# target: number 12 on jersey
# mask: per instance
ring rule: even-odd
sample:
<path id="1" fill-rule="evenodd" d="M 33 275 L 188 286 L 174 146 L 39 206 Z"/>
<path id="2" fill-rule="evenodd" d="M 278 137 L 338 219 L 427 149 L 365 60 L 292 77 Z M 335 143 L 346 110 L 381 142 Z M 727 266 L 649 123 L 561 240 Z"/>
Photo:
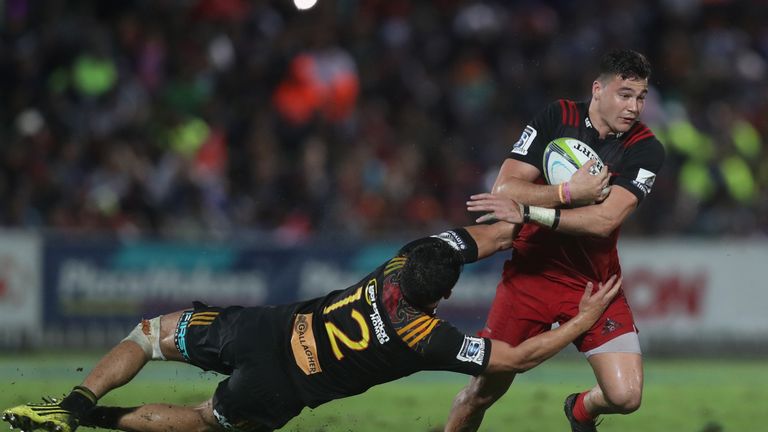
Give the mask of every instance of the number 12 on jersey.
<path id="1" fill-rule="evenodd" d="M 357 323 L 359 328 L 361 337 L 359 340 L 354 340 L 332 322 L 325 321 L 325 328 L 329 338 L 334 355 L 338 360 L 342 360 L 344 355 L 339 347 L 339 342 L 345 346 L 352 350 L 359 351 L 365 350 L 369 345 L 370 337 L 370 329 L 362 313 L 353 307 L 351 307 L 350 317 Z M 359 287 L 354 293 L 324 308 L 323 314 L 327 315 L 360 299 L 362 295 L 362 287 Z"/>

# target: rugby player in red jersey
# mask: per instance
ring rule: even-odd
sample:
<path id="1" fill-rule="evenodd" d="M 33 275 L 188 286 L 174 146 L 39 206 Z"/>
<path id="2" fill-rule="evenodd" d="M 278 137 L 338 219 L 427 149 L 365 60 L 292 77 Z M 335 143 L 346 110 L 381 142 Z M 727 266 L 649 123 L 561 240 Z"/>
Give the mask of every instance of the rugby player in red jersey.
<path id="1" fill-rule="evenodd" d="M 606 54 L 601 61 L 599 76 L 593 82 L 591 99 L 583 102 L 560 100 L 549 105 L 527 126 L 500 169 L 492 193 L 472 196 L 468 210 L 489 212 L 477 221 L 495 219 L 525 223 L 514 241 L 512 256 L 506 263 L 482 336 L 503 340 L 514 347 L 550 329 L 553 323 L 566 323 L 577 312 L 579 299 L 587 282 L 605 280 L 608 275 L 621 274 L 617 250 L 620 226 L 650 192 L 664 159 L 664 149 L 649 128 L 639 121 L 647 94 L 650 65 L 643 55 L 631 50 L 617 50 Z M 624 294 L 620 292 L 593 327 L 574 342 L 593 368 L 597 382 L 594 388 L 565 397 L 565 413 L 573 431 L 596 431 L 595 418 L 600 414 L 631 413 L 638 409 L 641 402 L 643 379 L 641 351 L 633 316 Z M 483 374 L 474 378 L 455 398 L 446 427 L 447 431 L 476 431 L 487 409 L 508 390 L 516 372 Z M 574 138 L 585 144 L 583 150 L 593 159 L 578 170 L 568 182 L 548 185 L 544 179 L 544 151 L 550 141 L 563 137 Z"/>

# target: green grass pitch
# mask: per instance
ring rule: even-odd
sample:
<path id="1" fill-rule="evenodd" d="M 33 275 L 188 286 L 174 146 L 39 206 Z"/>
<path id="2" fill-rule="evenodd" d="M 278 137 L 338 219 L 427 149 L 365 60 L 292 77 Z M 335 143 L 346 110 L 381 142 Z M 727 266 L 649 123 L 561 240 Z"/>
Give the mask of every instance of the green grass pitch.
<path id="1" fill-rule="evenodd" d="M 747 432 L 768 431 L 768 361 L 663 360 L 650 358 L 645 363 L 646 378 L 643 405 L 638 412 L 629 416 L 607 416 L 600 428 L 601 432 L 642 432 L 655 431 L 678 432 Z M 377 387 L 362 395 L 332 402 L 313 410 L 305 409 L 302 415 L 284 427 L 282 431 L 321 432 L 351 431 L 358 432 L 391 430 L 404 431 L 441 431 L 453 396 L 467 382 L 465 377 L 452 373 L 424 372 L 402 380 Z M 566 354 L 518 377 L 507 395 L 487 413 L 482 431 L 544 432 L 569 430 L 561 411 L 564 395 L 590 387 L 594 379 L 586 361 Z M 19 356 L 6 354 L 0 357 L 0 409 L 39 399 L 43 395 L 60 396 L 81 381 L 98 356 L 61 354 Z M 103 398 L 103 404 L 129 406 L 149 402 L 164 402 L 180 404 L 195 404 L 209 397 L 220 377 L 185 365 L 155 362 L 147 366 L 131 384 Z M 0 430 L 7 430 L 3 422 Z"/>

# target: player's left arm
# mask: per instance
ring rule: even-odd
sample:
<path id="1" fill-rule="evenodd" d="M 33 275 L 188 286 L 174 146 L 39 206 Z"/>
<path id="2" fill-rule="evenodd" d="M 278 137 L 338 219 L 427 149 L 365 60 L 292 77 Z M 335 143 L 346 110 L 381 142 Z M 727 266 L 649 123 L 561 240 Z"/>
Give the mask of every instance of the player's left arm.
<path id="1" fill-rule="evenodd" d="M 593 283 L 587 283 L 579 306 L 579 313 L 558 328 L 533 337 L 514 347 L 502 341 L 466 335 L 445 321 L 441 321 L 435 326 L 428 339 L 424 339 L 420 349 L 430 370 L 447 370 L 474 375 L 504 372 L 522 372 L 532 368 L 554 355 L 594 325 L 621 287 L 621 279 L 615 275 L 604 283 L 599 283 L 599 288 L 593 291 Z"/>
<path id="2" fill-rule="evenodd" d="M 614 185 L 609 196 L 602 203 L 571 209 L 562 209 L 558 226 L 556 227 L 557 231 L 575 235 L 585 235 L 601 237 L 607 237 L 623 223 L 636 208 L 638 204 L 638 197 L 623 187 Z"/>
<path id="3" fill-rule="evenodd" d="M 662 166 L 665 156 L 662 144 L 652 137 L 646 140 L 636 144 L 630 151 L 627 157 L 628 162 L 615 179 L 612 186 L 610 195 L 601 203 L 577 208 L 561 210 L 559 223 L 555 227 L 558 231 L 578 235 L 589 235 L 601 237 L 607 237 L 623 223 L 651 191 L 656 177 Z"/>
<path id="4" fill-rule="evenodd" d="M 531 369 L 554 355 L 594 325 L 621 287 L 621 278 L 614 275 L 604 283 L 600 283 L 598 289 L 593 292 L 593 285 L 590 281 L 587 285 L 579 305 L 579 312 L 576 316 L 557 328 L 535 336 L 514 347 L 500 340 L 491 340 L 491 355 L 484 373 L 490 374 L 502 372 L 514 372 L 519 373 Z"/>

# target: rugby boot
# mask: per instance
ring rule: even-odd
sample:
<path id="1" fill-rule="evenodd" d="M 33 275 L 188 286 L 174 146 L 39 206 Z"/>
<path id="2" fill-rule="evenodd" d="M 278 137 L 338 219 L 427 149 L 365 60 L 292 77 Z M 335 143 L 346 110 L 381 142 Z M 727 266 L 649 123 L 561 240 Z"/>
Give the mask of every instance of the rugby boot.
<path id="1" fill-rule="evenodd" d="M 21 405 L 5 410 L 2 415 L 2 419 L 10 424 L 11 428 L 17 428 L 24 432 L 30 432 L 38 430 L 50 432 L 73 432 L 77 429 L 79 422 L 77 418 L 68 410 L 62 408 L 56 399 L 48 398 L 43 398 L 44 402 L 39 404 L 33 404 L 33 403 Z"/>
<path id="2" fill-rule="evenodd" d="M 596 424 L 594 420 L 586 422 L 579 422 L 574 418 L 573 414 L 573 410 L 578 394 L 579 393 L 575 393 L 568 396 L 567 397 L 564 402 L 564 409 L 565 415 L 569 422 L 571 427 L 571 432 L 597 432 Z"/>

